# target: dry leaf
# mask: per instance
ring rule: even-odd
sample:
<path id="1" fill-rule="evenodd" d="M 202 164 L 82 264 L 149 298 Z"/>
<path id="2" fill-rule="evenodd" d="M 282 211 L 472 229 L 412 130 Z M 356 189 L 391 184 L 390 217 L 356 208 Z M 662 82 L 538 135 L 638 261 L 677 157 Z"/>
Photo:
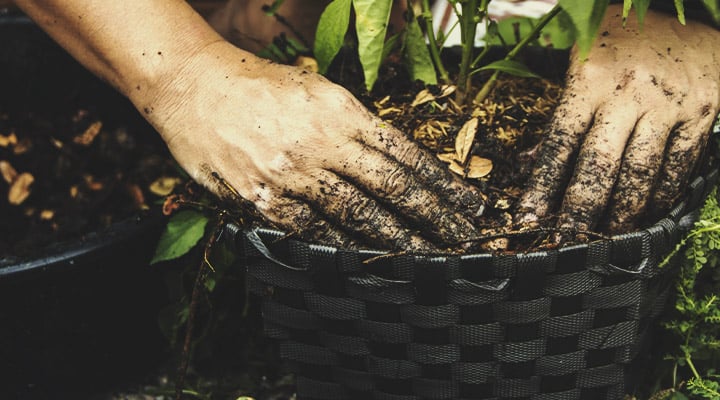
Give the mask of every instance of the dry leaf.
<path id="1" fill-rule="evenodd" d="M 34 177 L 29 173 L 25 172 L 18 175 L 11 185 L 8 194 L 8 200 L 10 204 L 14 205 L 18 205 L 25 201 L 30 194 L 30 187 L 34 181 Z"/>
<path id="2" fill-rule="evenodd" d="M 447 153 L 441 153 L 437 154 L 438 159 L 439 159 L 444 162 L 449 163 L 453 162 L 455 159 L 455 153 L 453 152 L 449 152 Z"/>
<path id="3" fill-rule="evenodd" d="M 2 160 L 0 162 L 0 173 L 5 181 L 10 184 L 15 180 L 18 174 L 17 172 L 8 161 Z"/>
<path id="4" fill-rule="evenodd" d="M 436 97 L 427 89 L 423 89 L 417 94 L 415 98 L 411 104 L 411 107 L 415 107 L 421 104 L 423 104 L 431 101 L 435 99 Z"/>
<path id="5" fill-rule="evenodd" d="M 1 135 L 0 133 L 0 147 L 7 148 L 5 147 L 11 146 L 17 144 L 17 138 L 14 132 L 13 132 L 8 135 Z"/>
<path id="6" fill-rule="evenodd" d="M 73 138 L 73 142 L 77 144 L 85 146 L 89 146 L 93 141 L 100 131 L 102 127 L 102 121 L 96 121 L 91 124 L 82 134 L 77 136 Z"/>
<path id="7" fill-rule="evenodd" d="M 295 66 L 312 72 L 317 73 L 319 70 L 318 64 L 315 58 L 304 56 L 298 56 L 294 63 Z"/>
<path id="8" fill-rule="evenodd" d="M 445 97 L 446 97 L 453 93 L 457 88 L 453 85 L 444 85 L 440 87 L 440 94 L 436 95 L 432 94 L 428 89 L 424 89 L 419 92 L 411 104 L 411 107 L 415 107 L 419 105 Z"/>
<path id="9" fill-rule="evenodd" d="M 472 156 L 468 165 L 467 176 L 468 178 L 475 179 L 481 178 L 486 176 L 492 171 L 493 165 L 491 159 L 484 158 L 477 156 Z"/>
<path id="10" fill-rule="evenodd" d="M 173 194 L 167 197 L 166 197 L 163 203 L 162 210 L 163 215 L 168 216 L 172 214 L 176 210 L 180 207 L 181 196 L 177 194 Z"/>
<path id="11" fill-rule="evenodd" d="M 464 168 L 453 159 L 452 161 L 451 159 L 449 166 L 449 170 L 461 176 L 465 176 L 465 173 Z"/>
<path id="12" fill-rule="evenodd" d="M 157 179 L 149 185 L 149 190 L 154 194 L 160 196 L 166 196 L 170 194 L 174 189 L 181 181 L 178 177 L 166 177 L 164 176 Z"/>
<path id="13" fill-rule="evenodd" d="M 455 143 L 456 156 L 456 160 L 463 164 L 464 164 L 471 149 L 475 138 L 478 124 L 478 118 L 470 118 L 462 127 L 458 133 Z"/>
<path id="14" fill-rule="evenodd" d="M 441 94 L 437 97 L 440 98 L 446 97 L 455 92 L 456 88 L 456 86 L 452 85 L 445 85 L 441 86 Z"/>

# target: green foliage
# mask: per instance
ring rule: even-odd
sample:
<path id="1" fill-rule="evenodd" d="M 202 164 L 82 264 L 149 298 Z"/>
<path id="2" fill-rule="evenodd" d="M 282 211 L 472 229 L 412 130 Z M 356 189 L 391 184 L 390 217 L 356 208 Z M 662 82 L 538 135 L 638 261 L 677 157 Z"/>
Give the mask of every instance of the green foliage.
<path id="1" fill-rule="evenodd" d="M 521 63 L 513 60 L 509 60 L 503 59 L 491 63 L 477 69 L 475 71 L 484 71 L 488 70 L 499 71 L 511 74 L 516 76 L 534 78 L 539 78 L 539 76 L 531 71 L 528 67 Z"/>
<path id="2" fill-rule="evenodd" d="M 352 0 L 355 12 L 356 24 L 356 30 L 358 42 L 358 53 L 364 72 L 366 89 L 370 90 L 377 79 L 380 66 L 382 62 L 382 57 L 392 5 L 392 1 L 382 0 Z"/>
<path id="3" fill-rule="evenodd" d="M 623 18 L 625 21 L 628 17 L 631 8 L 634 7 L 639 22 L 641 26 L 643 25 L 645 16 L 649 7 L 651 0 L 624 0 L 623 9 Z"/>
<path id="4" fill-rule="evenodd" d="M 717 267 L 720 262 L 720 208 L 717 197 L 718 192 L 716 188 L 708 198 L 693 229 L 666 260 L 681 255 L 680 251 L 684 248 L 684 257 L 680 262 L 680 270 L 677 282 L 677 297 L 675 307 L 678 316 L 665 326 L 682 340 L 682 344 L 676 354 L 670 356 L 675 362 L 678 376 L 674 377 L 674 381 L 687 379 L 685 387 L 687 394 L 701 398 L 720 399 L 720 380 L 713 370 L 720 358 L 720 300 L 717 295 L 720 284 Z"/>
<path id="5" fill-rule="evenodd" d="M 333 0 L 326 8 L 321 16 L 317 26 L 316 37 L 314 47 L 314 53 L 317 60 L 320 73 L 325 73 L 327 69 L 343 45 L 350 21 L 351 8 L 352 0 Z"/>
<path id="6" fill-rule="evenodd" d="M 678 20 L 679 20 L 681 24 L 685 25 L 686 21 L 685 19 L 684 8 L 684 0 L 674 0 L 674 1 L 678 16 Z"/>
<path id="7" fill-rule="evenodd" d="M 507 46 L 516 44 L 524 37 L 530 35 L 538 23 L 538 19 L 526 17 L 511 17 L 490 24 L 490 29 L 485 39 L 489 45 L 502 46 Z M 565 12 L 560 12 L 557 17 L 552 19 L 541 31 L 537 40 L 532 43 L 533 45 L 546 46 L 551 46 L 556 49 L 569 49 L 575 42 L 575 31 L 570 18 Z"/>
<path id="8" fill-rule="evenodd" d="M 716 24 L 720 24 L 720 1 L 716 0 L 702 0 L 702 2 L 712 18 Z"/>
<path id="9" fill-rule="evenodd" d="M 421 29 L 417 19 L 411 17 L 405 29 L 403 44 L 403 59 L 413 80 L 419 80 L 428 84 L 437 84 L 437 76 L 430 54 L 428 47 L 425 42 L 425 36 Z"/>
<path id="10" fill-rule="evenodd" d="M 586 57 L 597 35 L 598 30 L 607 8 L 609 4 L 609 0 L 595 0 L 591 2 L 587 0 L 559 0 L 559 4 L 571 19 L 576 33 L 576 40 L 581 59 Z"/>
<path id="11" fill-rule="evenodd" d="M 161 236 L 152 259 L 151 264 L 174 259 L 186 254 L 194 247 L 205 234 L 205 228 L 209 219 L 200 212 L 192 210 L 184 210 L 177 213 L 171 218 Z"/>

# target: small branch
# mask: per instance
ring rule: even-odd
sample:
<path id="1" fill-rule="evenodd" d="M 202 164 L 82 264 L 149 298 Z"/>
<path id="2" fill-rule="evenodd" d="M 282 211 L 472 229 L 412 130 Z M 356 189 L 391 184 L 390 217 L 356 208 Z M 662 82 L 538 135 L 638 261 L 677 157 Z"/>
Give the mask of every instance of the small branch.
<path id="1" fill-rule="evenodd" d="M 429 3 L 429 0 L 422 0 L 422 16 L 425 23 L 426 31 L 429 43 L 429 49 L 430 55 L 440 79 L 443 83 L 447 83 L 449 80 L 449 76 L 442 62 L 440 55 L 440 48 L 437 42 L 433 26 L 433 18 Z"/>
<path id="2" fill-rule="evenodd" d="M 561 6 L 557 5 L 542 17 L 530 33 L 514 46 L 504 59 L 507 60 L 513 60 L 521 50 L 526 47 L 529 43 L 537 38 L 542 30 L 561 10 Z M 494 88 L 501 71 L 497 70 L 494 72 L 475 97 L 474 102 L 479 103 L 486 99 L 489 94 Z"/>
<path id="3" fill-rule="evenodd" d="M 204 274 L 205 260 L 203 259 L 198 270 L 193 287 L 186 328 L 180 364 L 177 371 L 177 377 L 175 387 L 175 396 L 176 400 L 182 400 L 184 391 L 185 380 L 191 352 L 191 346 L 197 307 L 199 300 Z"/>

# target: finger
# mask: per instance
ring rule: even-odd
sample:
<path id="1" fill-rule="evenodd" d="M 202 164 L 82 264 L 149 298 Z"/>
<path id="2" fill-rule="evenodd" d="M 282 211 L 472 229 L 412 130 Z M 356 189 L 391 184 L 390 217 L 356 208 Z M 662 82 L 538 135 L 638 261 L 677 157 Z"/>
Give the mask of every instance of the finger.
<path id="1" fill-rule="evenodd" d="M 627 143 L 637 121 L 637 115 L 631 112 L 618 113 L 608 112 L 604 110 L 618 110 L 619 105 L 608 104 L 603 110 L 599 110 L 578 155 L 575 170 L 565 193 L 559 215 L 558 226 L 564 230 L 587 231 L 593 229 L 600 216 L 605 209 L 619 172 L 622 156 Z"/>
<path id="2" fill-rule="evenodd" d="M 694 169 L 700 155 L 707 143 L 715 118 L 711 115 L 693 123 L 687 123 L 680 126 L 673 132 L 665 156 L 651 204 L 651 215 L 655 217 L 661 216 L 668 212 L 678 200 Z"/>
<path id="3" fill-rule="evenodd" d="M 310 241 L 322 243 L 326 245 L 344 248 L 359 248 L 359 242 L 337 227 L 329 223 L 325 220 L 307 204 L 301 201 L 277 195 L 269 201 L 257 201 L 256 206 L 263 215 L 289 234 L 296 234 L 303 239 Z"/>
<path id="4" fill-rule="evenodd" d="M 394 249 L 428 251 L 435 250 L 434 246 L 406 228 L 401 220 L 384 208 L 377 202 L 340 177 L 329 171 L 321 170 L 307 177 L 312 181 L 299 182 L 304 188 L 302 195 L 306 197 L 311 205 L 320 210 L 336 225 L 356 236 L 360 237 L 367 243 L 387 249 Z"/>
<path id="5" fill-rule="evenodd" d="M 485 197 L 478 188 L 463 182 L 454 175 L 430 152 L 409 139 L 401 132 L 396 129 L 380 125 L 376 131 L 361 138 L 361 142 L 392 157 L 398 162 L 406 167 L 422 182 L 438 194 L 449 207 L 457 210 L 467 217 L 473 220 L 481 216 L 485 208 Z M 384 123 L 379 121 L 379 125 Z"/>
<path id="6" fill-rule="evenodd" d="M 643 116 L 636 125 L 632 136 L 626 148 L 617 182 L 613 191 L 608 212 L 608 222 L 602 231 L 614 234 L 627 232 L 636 227 L 638 222 L 648 205 L 658 172 L 662 164 L 664 150 L 673 125 L 656 113 L 648 113 Z"/>
<path id="7" fill-rule="evenodd" d="M 553 209 L 560 200 L 562 189 L 569 179 L 572 166 L 583 137 L 588 129 L 592 120 L 592 109 L 585 101 L 567 100 L 573 98 L 566 95 L 554 114 L 539 149 L 533 172 L 528 182 L 524 193 L 518 205 L 516 223 L 529 223 L 545 216 Z"/>
<path id="8" fill-rule="evenodd" d="M 355 157 L 349 158 L 337 172 L 368 192 L 373 194 L 391 209 L 396 211 L 403 217 L 415 224 L 423 233 L 445 244 L 451 244 L 469 240 L 476 237 L 477 231 L 471 222 L 460 214 L 456 214 L 435 191 L 431 190 L 419 181 L 414 175 L 411 170 L 379 151 L 356 142 L 356 146 L 348 145 L 347 149 Z"/>

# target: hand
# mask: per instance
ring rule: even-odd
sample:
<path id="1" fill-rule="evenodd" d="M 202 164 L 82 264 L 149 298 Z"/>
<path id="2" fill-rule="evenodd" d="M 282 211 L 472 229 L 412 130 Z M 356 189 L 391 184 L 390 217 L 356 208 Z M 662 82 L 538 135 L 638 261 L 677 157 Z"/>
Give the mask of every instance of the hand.
<path id="1" fill-rule="evenodd" d="M 532 222 L 551 213 L 562 195 L 558 228 L 582 231 L 599 228 L 612 234 L 626 232 L 634 228 L 647 211 L 657 216 L 668 211 L 680 196 L 706 144 L 720 105 L 720 32 L 706 25 L 690 21 L 683 27 L 674 16 L 648 12 L 642 29 L 638 28 L 635 16 L 631 15 L 623 29 L 620 7 L 611 6 L 587 60 L 579 60 L 575 52 L 572 57 L 565 93 L 554 115 L 536 161 L 536 166 L 520 205 L 518 223 Z M 598 227 L 598 222 L 603 215 L 608 220 Z"/>
<path id="2" fill-rule="evenodd" d="M 389 248 L 432 250 L 431 239 L 438 244 L 448 244 L 473 238 L 476 232 L 471 220 L 484 209 L 477 191 L 455 179 L 432 155 L 422 150 L 402 134 L 371 114 L 345 90 L 316 74 L 258 59 L 224 42 L 215 42 L 178 71 L 156 98 L 147 100 L 152 107 L 142 107 L 142 101 L 136 100 L 163 137 L 177 160 L 196 180 L 222 195 L 231 195 L 210 176 L 215 171 L 271 221 L 289 231 L 311 234 L 311 238 L 342 245 L 361 239 L 366 243 Z"/>

